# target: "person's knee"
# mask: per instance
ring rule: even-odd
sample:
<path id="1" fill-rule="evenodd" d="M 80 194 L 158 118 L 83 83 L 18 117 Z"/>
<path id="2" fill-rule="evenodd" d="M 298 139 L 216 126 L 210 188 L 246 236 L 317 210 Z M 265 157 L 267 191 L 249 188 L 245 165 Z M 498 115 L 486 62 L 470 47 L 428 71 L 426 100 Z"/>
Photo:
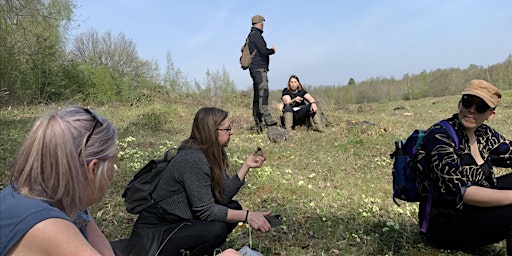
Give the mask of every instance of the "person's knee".
<path id="1" fill-rule="evenodd" d="M 292 112 L 293 114 L 293 107 L 290 105 L 284 105 L 283 112 Z"/>
<path id="2" fill-rule="evenodd" d="M 267 96 L 269 95 L 269 91 L 268 82 L 264 81 L 263 81 L 259 84 L 258 88 L 260 92 L 261 95 L 265 95 Z"/>
<path id="3" fill-rule="evenodd" d="M 225 241 L 229 233 L 226 223 L 217 223 L 220 225 L 215 225 L 211 227 L 210 228 L 208 233 L 203 235 L 207 236 L 207 241 L 212 244 L 211 245 L 215 247 L 215 248 L 221 246 Z"/>
<path id="4" fill-rule="evenodd" d="M 214 248 L 219 248 L 225 242 L 228 235 L 228 231 L 226 223 L 222 222 L 211 222 L 204 225 L 203 232 L 186 235 L 181 234 L 178 239 L 170 242 L 173 243 L 180 243 L 179 239 L 184 240 L 179 244 L 174 246 L 182 246 L 185 248 L 191 249 L 192 255 L 199 255 L 196 253 L 213 252 Z"/>
<path id="5" fill-rule="evenodd" d="M 260 94 L 261 104 L 266 106 L 267 104 L 268 106 L 269 98 L 269 89 L 262 89 L 261 91 L 260 89 Z"/>

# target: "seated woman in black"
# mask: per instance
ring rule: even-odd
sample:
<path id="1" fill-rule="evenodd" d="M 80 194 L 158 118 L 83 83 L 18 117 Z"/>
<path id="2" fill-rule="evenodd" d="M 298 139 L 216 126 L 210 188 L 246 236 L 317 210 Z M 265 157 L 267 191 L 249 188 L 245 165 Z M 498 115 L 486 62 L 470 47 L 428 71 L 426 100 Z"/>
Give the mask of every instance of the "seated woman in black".
<path id="1" fill-rule="evenodd" d="M 306 124 L 310 120 L 314 130 L 320 132 L 324 131 L 323 125 L 319 114 L 318 113 L 318 104 L 314 98 L 304 89 L 299 79 L 296 75 L 292 75 L 289 79 L 287 87 L 282 92 L 282 100 L 284 104 L 283 111 L 283 118 L 284 126 L 287 130 L 291 130 L 294 126 Z"/>

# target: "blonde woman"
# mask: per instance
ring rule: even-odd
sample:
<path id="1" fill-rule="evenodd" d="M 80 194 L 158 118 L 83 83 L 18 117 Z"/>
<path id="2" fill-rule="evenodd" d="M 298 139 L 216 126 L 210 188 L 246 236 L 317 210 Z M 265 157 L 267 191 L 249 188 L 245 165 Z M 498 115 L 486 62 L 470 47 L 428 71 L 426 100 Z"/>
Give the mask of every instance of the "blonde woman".
<path id="1" fill-rule="evenodd" d="M 0 192 L 0 255 L 115 255 L 108 241 L 86 209 L 103 197 L 113 178 L 118 151 L 116 144 L 118 130 L 107 120 L 97 115 L 90 110 L 77 107 L 44 115 L 37 119 L 27 138 L 10 169 L 10 184 Z"/>

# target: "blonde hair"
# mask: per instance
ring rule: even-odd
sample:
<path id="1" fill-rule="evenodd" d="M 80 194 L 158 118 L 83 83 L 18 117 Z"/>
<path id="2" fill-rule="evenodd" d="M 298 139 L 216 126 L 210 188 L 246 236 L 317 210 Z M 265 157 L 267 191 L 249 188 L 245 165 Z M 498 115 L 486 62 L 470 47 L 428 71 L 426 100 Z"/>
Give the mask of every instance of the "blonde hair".
<path id="1" fill-rule="evenodd" d="M 204 107 L 198 110 L 194 118 L 190 137 L 181 144 L 179 150 L 193 148 L 200 149 L 205 155 L 210 165 L 211 173 L 212 192 L 217 202 L 223 203 L 222 194 L 225 178 L 230 168 L 230 166 L 226 151 L 223 146 L 219 143 L 217 130 L 222 122 L 228 117 L 228 112 L 218 108 L 212 107 Z"/>
<path id="2" fill-rule="evenodd" d="M 98 159 L 98 166 L 96 178 L 91 185 L 95 193 L 94 198 L 104 194 L 108 187 L 107 174 L 108 166 L 117 154 L 117 129 L 106 119 L 98 116 L 92 112 L 78 107 L 74 107 L 66 110 L 50 113 L 42 116 L 36 120 L 25 142 L 10 169 L 10 177 L 11 185 L 20 193 L 28 197 L 46 200 L 70 216 L 75 216 L 77 212 L 87 207 L 86 202 L 85 188 L 88 181 L 87 170 L 87 164 L 94 159 Z M 88 141 L 85 139 L 92 133 Z"/>

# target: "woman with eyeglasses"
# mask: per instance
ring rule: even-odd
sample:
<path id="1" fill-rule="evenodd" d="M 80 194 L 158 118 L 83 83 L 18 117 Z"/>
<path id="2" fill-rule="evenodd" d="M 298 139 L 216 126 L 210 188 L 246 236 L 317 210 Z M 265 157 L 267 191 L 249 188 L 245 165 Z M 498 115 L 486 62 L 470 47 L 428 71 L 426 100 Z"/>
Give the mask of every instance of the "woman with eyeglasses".
<path id="1" fill-rule="evenodd" d="M 429 242 L 434 246 L 447 249 L 467 249 L 479 247 L 507 240 L 507 254 L 512 255 L 512 190 L 512 177 L 510 173 L 496 178 L 494 167 L 512 168 L 512 142 L 485 123 L 493 119 L 496 115 L 496 109 L 501 100 L 501 92 L 494 86 L 483 80 L 472 80 L 462 92 L 462 96 L 458 104 L 458 112 L 447 120 L 454 129 L 457 137 L 452 137 L 448 131 L 439 124 L 434 125 L 428 129 L 416 159 L 420 180 L 425 180 L 420 189 L 422 196 L 419 209 L 419 226 Z"/>
<path id="2" fill-rule="evenodd" d="M 240 221 L 247 223 L 254 229 L 264 232 L 269 231 L 271 227 L 265 217 L 271 212 L 250 211 L 245 209 L 233 198 L 244 184 L 245 177 L 251 168 L 260 168 L 266 160 L 264 152 L 260 149 L 251 152 L 241 167 L 234 175 L 230 176 L 231 166 L 225 149 L 229 144 L 233 131 L 226 111 L 213 107 L 205 107 L 198 110 L 194 118 L 190 137 L 182 142 L 176 155 L 172 160 L 163 175 L 153 194 L 153 198 L 166 198 L 150 206 L 140 214 L 134 225 L 130 239 L 129 251 L 134 255 L 153 255 L 157 250 L 159 255 L 214 255 L 214 251 L 223 244 L 228 236 Z"/>
<path id="3" fill-rule="evenodd" d="M 112 248 L 87 209 L 104 196 L 113 178 L 118 151 L 116 143 L 118 130 L 106 119 L 98 116 L 88 109 L 75 107 L 69 109 L 44 115 L 36 120 L 26 140 L 10 168 L 10 184 L 0 192 L 0 255 L 114 255 Z"/>

